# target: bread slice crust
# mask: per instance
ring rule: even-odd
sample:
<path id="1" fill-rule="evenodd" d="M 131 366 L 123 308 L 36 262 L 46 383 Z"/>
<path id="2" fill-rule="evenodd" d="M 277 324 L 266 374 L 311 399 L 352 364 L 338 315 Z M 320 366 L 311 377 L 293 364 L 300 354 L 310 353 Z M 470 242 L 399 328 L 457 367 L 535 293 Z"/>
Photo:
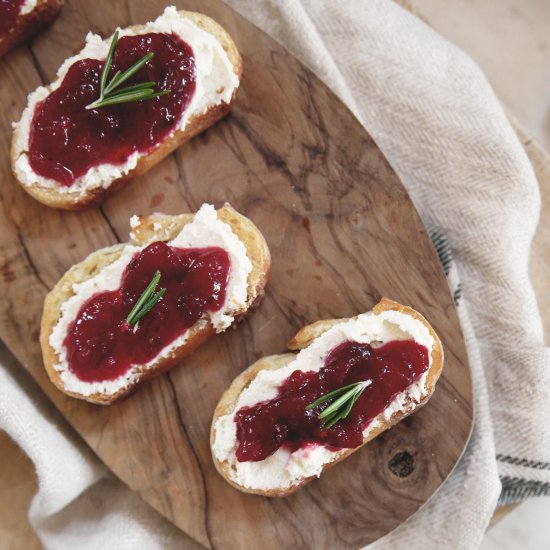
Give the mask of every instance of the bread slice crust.
<path id="1" fill-rule="evenodd" d="M 91 395 L 84 395 L 70 391 L 66 388 L 55 366 L 58 362 L 58 355 L 49 343 L 50 336 L 61 316 L 61 305 L 74 294 L 73 285 L 93 277 L 105 267 L 118 259 L 124 248 L 125 244 L 119 244 L 93 252 L 85 259 L 68 270 L 46 297 L 41 322 L 40 341 L 45 368 L 53 384 L 67 395 L 98 404 L 107 405 L 117 401 L 134 391 L 139 385 L 169 369 L 216 333 L 211 323 L 196 323 L 189 329 L 187 341 L 151 366 L 146 368 L 136 367 L 137 377 L 132 383 L 113 394 L 96 393 Z M 245 246 L 253 267 L 247 281 L 248 296 L 246 308 L 236 314 L 234 324 L 240 320 L 261 301 L 269 275 L 271 263 L 269 250 L 263 236 L 253 222 L 233 209 L 228 203 L 217 211 L 219 219 L 229 225 Z M 185 214 L 173 216 L 161 214 L 139 217 L 140 224 L 132 234 L 132 245 L 145 246 L 156 241 L 168 241 L 176 237 L 184 226 L 193 220 L 194 214 Z"/>
<path id="2" fill-rule="evenodd" d="M 210 442 L 213 461 L 218 472 L 230 485 L 243 492 L 270 497 L 285 497 L 299 489 L 318 476 L 310 476 L 299 480 L 291 486 L 265 490 L 250 488 L 235 482 L 231 476 L 231 465 L 226 461 L 217 460 L 213 449 L 216 437 L 216 422 L 220 417 L 234 413 L 240 395 L 263 369 L 273 370 L 285 367 L 297 356 L 294 352 L 285 354 L 268 356 L 260 359 L 236 377 L 230 386 L 222 396 L 214 412 L 210 436 Z M 432 395 L 443 367 L 444 352 L 441 342 L 434 330 L 422 315 L 413 309 L 383 297 L 372 311 L 376 314 L 386 311 L 398 311 L 411 316 L 426 325 L 434 341 L 431 357 L 432 361 L 427 374 L 425 388 L 419 403 L 409 401 L 402 410 L 396 412 L 387 420 L 382 413 L 376 417 L 377 427 L 369 431 L 359 447 L 342 450 L 334 460 L 324 465 L 321 474 L 328 469 L 358 450 L 381 433 L 388 429 L 425 404 Z M 318 321 L 304 327 L 290 340 L 288 347 L 292 350 L 300 350 L 309 346 L 313 341 L 335 325 L 351 319 L 332 319 Z"/>
<path id="3" fill-rule="evenodd" d="M 5 35 L 0 38 L 0 58 L 7 53 L 7 52 L 21 44 L 44 27 L 50 24 L 58 15 L 64 3 L 64 0 L 38 0 L 36 6 L 29 12 L 23 15 L 18 16 L 14 27 Z"/>
<path id="4" fill-rule="evenodd" d="M 230 112 L 234 102 L 238 88 L 236 88 L 229 103 L 222 102 L 207 109 L 204 113 L 191 117 L 183 129 L 177 130 L 159 143 L 149 152 L 139 156 L 136 166 L 126 174 L 111 181 L 107 187 L 102 186 L 91 189 L 81 190 L 76 189 L 62 192 L 42 185 L 36 182 L 30 185 L 25 184 L 18 180 L 27 193 L 43 204 L 55 208 L 71 210 L 80 210 L 99 205 L 106 199 L 134 178 L 145 173 L 165 158 L 176 149 L 220 120 Z M 235 44 L 227 31 L 212 19 L 205 15 L 199 13 L 180 10 L 178 15 L 188 18 L 200 28 L 212 35 L 220 43 L 233 67 L 234 72 L 240 81 L 242 74 L 242 59 Z M 17 145 L 20 129 L 15 128 L 11 146 L 11 156 L 12 172 L 17 180 L 16 164 L 18 157 Z M 145 26 L 139 25 L 129 27 L 136 31 L 140 31 Z"/>

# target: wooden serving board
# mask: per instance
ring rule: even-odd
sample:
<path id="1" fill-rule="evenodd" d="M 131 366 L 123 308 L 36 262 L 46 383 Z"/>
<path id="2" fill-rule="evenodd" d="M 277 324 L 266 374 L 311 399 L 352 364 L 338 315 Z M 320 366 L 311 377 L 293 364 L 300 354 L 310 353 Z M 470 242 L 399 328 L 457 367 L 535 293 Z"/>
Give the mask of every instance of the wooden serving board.
<path id="1" fill-rule="evenodd" d="M 472 427 L 472 390 L 465 348 L 454 305 L 433 247 L 404 188 L 374 142 L 336 96 L 286 50 L 219 1 L 180 1 L 178 7 L 203 11 L 222 23 L 234 37 L 244 59 L 244 78 L 233 113 L 227 119 L 179 150 L 98 209 L 78 214 L 45 208 L 25 194 L 14 181 L 9 169 L 10 123 L 19 118 L 29 91 L 53 78 L 62 60 L 79 50 L 89 29 L 107 36 L 118 26 L 154 20 L 168 2 L 113 3 L 107 0 L 70 0 L 58 21 L 27 48 L 20 48 L 0 61 L 0 173 L 1 177 L 0 258 L 0 336 L 68 420 L 110 469 L 153 507 L 198 542 L 216 548 L 354 548 L 373 541 L 399 525 L 425 503 L 447 477 L 463 451 Z M 195 211 L 206 200 L 218 206 L 227 201 L 258 224 L 271 248 L 274 268 L 265 299 L 257 311 L 236 329 L 214 338 L 176 368 L 117 405 L 104 408 L 66 397 L 51 385 L 43 369 L 38 339 L 43 297 L 68 268 L 98 248 L 126 240 L 131 213 Z M 347 317 L 370 309 L 383 294 L 424 312 L 442 338 L 446 354 L 444 371 L 430 404 L 291 497 L 277 500 L 243 494 L 230 487 L 216 472 L 211 461 L 208 437 L 213 408 L 231 379 L 260 356 L 285 351 L 286 342 L 300 326 L 322 318 Z"/>

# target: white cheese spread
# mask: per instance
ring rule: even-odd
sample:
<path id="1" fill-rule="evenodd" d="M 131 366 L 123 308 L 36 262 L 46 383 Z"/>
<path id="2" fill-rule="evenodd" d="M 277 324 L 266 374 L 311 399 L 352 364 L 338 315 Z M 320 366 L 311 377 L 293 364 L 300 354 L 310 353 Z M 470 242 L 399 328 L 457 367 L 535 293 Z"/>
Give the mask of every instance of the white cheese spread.
<path id="1" fill-rule="evenodd" d="M 119 30 L 121 37 L 150 33 L 173 33 L 179 36 L 192 48 L 195 60 L 196 76 L 196 88 L 190 103 L 172 132 L 185 129 L 190 119 L 203 113 L 213 106 L 223 103 L 229 103 L 235 90 L 240 83 L 232 64 L 219 41 L 211 34 L 203 30 L 186 17 L 181 17 L 174 6 L 165 8 L 165 12 L 153 22 L 149 22 L 138 30 L 128 28 Z M 30 128 L 36 105 L 60 86 L 71 65 L 82 59 L 89 58 L 102 60 L 106 58 L 112 37 L 104 40 L 99 36 L 89 32 L 86 38 L 86 45 L 78 54 L 66 60 L 58 71 L 56 80 L 47 87 L 41 86 L 28 96 L 28 103 L 19 122 L 13 125 L 15 129 L 19 130 L 14 149 L 16 158 L 15 169 L 18 180 L 25 185 L 38 184 L 62 193 L 89 190 L 101 187 L 108 187 L 112 181 L 128 173 L 135 168 L 141 153 L 134 151 L 123 164 L 102 164 L 91 168 L 69 187 L 61 185 L 56 181 L 36 174 L 30 165 L 28 152 Z"/>
<path id="2" fill-rule="evenodd" d="M 90 395 L 96 393 L 113 394 L 125 387 L 138 376 L 139 372 L 162 358 L 170 355 L 174 349 L 184 344 L 187 339 L 187 331 L 161 350 L 158 355 L 145 365 L 134 365 L 122 376 L 112 381 L 86 382 L 81 380 L 68 369 L 66 349 L 63 343 L 69 327 L 84 304 L 96 293 L 119 289 L 125 268 L 135 254 L 145 248 L 126 244 L 119 258 L 105 267 L 94 277 L 73 285 L 73 295 L 61 305 L 61 315 L 50 336 L 49 343 L 58 356 L 58 363 L 54 366 L 67 390 L 84 395 Z M 198 248 L 214 246 L 226 249 L 230 259 L 230 272 L 224 304 L 219 311 L 207 314 L 207 318 L 201 320 L 200 323 L 211 322 L 217 332 L 223 331 L 232 323 L 235 313 L 246 307 L 248 296 L 248 276 L 252 269 L 252 264 L 243 243 L 226 223 L 219 219 L 213 205 L 204 204 L 195 215 L 192 222 L 184 226 L 181 232 L 166 244 L 181 248 Z M 139 225 L 138 220 L 133 218 L 132 227 Z"/>
<path id="3" fill-rule="evenodd" d="M 29 13 L 34 10 L 35 6 L 36 8 L 37 2 L 39 0 L 25 0 L 25 1 L 22 5 L 19 12 L 19 15 L 24 15 Z"/>
<path id="4" fill-rule="evenodd" d="M 413 339 L 428 349 L 431 363 L 434 340 L 426 326 L 411 316 L 398 311 L 385 311 L 378 314 L 370 312 L 335 325 L 316 339 L 306 348 L 300 351 L 292 361 L 283 368 L 272 370 L 262 370 L 240 395 L 235 410 L 273 399 L 282 383 L 296 370 L 317 372 L 322 368 L 328 353 L 343 342 L 348 341 L 363 343 L 381 343 L 397 340 Z M 220 417 L 216 422 L 214 428 L 215 437 L 213 447 L 214 456 L 220 461 L 228 463 L 230 479 L 243 486 L 258 490 L 288 488 L 313 475 L 320 476 L 324 465 L 337 459 L 345 450 L 332 451 L 321 445 L 309 445 L 294 452 L 281 448 L 265 460 L 254 462 L 238 462 L 235 455 L 237 447 L 236 425 L 233 413 Z M 420 400 L 425 390 L 427 372 L 396 397 L 382 414 L 384 419 L 389 420 L 394 412 L 401 410 L 412 410 Z M 381 424 L 376 417 L 363 432 L 364 436 Z"/>

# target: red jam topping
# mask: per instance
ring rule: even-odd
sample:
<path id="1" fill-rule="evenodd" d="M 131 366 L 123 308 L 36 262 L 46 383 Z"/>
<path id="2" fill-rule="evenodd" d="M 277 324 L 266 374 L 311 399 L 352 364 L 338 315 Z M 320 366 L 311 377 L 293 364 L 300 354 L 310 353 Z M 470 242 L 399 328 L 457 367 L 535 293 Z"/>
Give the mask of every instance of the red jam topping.
<path id="1" fill-rule="evenodd" d="M 161 242 L 155 242 L 136 254 L 123 272 L 120 289 L 96 294 L 83 305 L 74 321 L 70 325 L 64 341 L 70 370 L 81 380 L 87 382 L 113 380 L 124 374 L 132 364 L 143 364 L 154 358 L 160 351 L 188 329 L 206 312 L 216 312 L 223 306 L 230 269 L 230 261 L 226 250 L 215 247 L 196 249 L 180 249 L 171 247 Z M 164 296 L 139 322 L 137 330 L 126 323 L 127 316 L 158 270 L 162 273 L 158 288 L 167 288 Z"/>
<path id="2" fill-rule="evenodd" d="M 317 372 L 295 370 L 280 387 L 276 398 L 248 407 L 241 408 L 236 414 L 238 448 L 235 455 L 240 462 L 265 460 L 283 445 L 291 452 L 303 448 L 321 444 L 334 450 L 342 448 L 355 448 L 362 444 L 364 430 L 372 420 L 386 408 L 397 395 L 417 380 L 429 367 L 429 353 L 426 347 L 411 340 L 395 340 L 374 348 L 370 345 L 347 341 L 330 351 L 322 368 Z M 317 415 L 331 403 L 325 403 L 314 409 L 306 411 L 306 406 L 325 394 L 346 385 L 372 379 L 371 385 L 367 386 L 353 407 L 348 417 L 325 430 Z"/>
<path id="3" fill-rule="evenodd" d="M 189 103 L 195 90 L 195 63 L 192 49 L 176 35 L 152 33 L 143 35 L 122 37 L 118 41 L 108 79 L 112 78 L 118 69 L 124 71 L 149 52 L 154 52 L 154 57 L 134 75 L 124 83 L 123 87 L 142 82 L 156 81 L 155 91 L 172 90 L 169 94 L 149 100 L 108 106 L 87 110 L 86 106 L 99 98 L 100 76 L 105 62 L 93 59 L 85 59 L 75 62 L 69 69 L 60 87 L 38 104 L 33 117 L 29 141 L 29 158 L 32 169 L 41 176 L 55 180 L 65 186 L 69 186 L 92 167 L 105 163 L 122 164 L 136 151 L 143 153 L 149 151 L 166 137 L 175 127 Z"/>
<path id="4" fill-rule="evenodd" d="M 17 18 L 24 3 L 24 0 L 0 0 L 0 36 L 7 34 L 15 25 Z"/>

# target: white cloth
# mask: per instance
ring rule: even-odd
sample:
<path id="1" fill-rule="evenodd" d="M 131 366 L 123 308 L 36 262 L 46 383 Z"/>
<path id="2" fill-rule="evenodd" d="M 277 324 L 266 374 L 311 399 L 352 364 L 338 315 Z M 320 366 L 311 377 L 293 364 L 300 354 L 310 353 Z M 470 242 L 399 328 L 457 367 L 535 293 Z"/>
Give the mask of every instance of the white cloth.
<path id="1" fill-rule="evenodd" d="M 371 548 L 474 548 L 478 545 L 503 488 L 502 502 L 550 492 L 550 351 L 543 347 L 542 327 L 527 269 L 529 249 L 541 206 L 534 173 L 524 151 L 483 74 L 469 58 L 412 15 L 387 0 L 294 0 L 233 0 L 229 3 L 303 59 L 350 107 L 382 149 L 408 189 L 425 223 L 442 239 L 445 234 L 456 260 L 451 266 L 446 260 L 450 283 L 458 301 L 461 281 L 463 296 L 458 309 L 468 349 L 474 383 L 476 415 L 473 437 L 458 467 L 434 498 L 404 525 L 374 544 Z M 110 476 L 85 446 L 49 408 L 37 391 L 9 366 L 0 371 L 0 424 L 30 456 L 37 468 L 40 489 L 29 510 L 32 523 L 46 548 L 156 548 L 182 547 L 190 541 Z"/>

